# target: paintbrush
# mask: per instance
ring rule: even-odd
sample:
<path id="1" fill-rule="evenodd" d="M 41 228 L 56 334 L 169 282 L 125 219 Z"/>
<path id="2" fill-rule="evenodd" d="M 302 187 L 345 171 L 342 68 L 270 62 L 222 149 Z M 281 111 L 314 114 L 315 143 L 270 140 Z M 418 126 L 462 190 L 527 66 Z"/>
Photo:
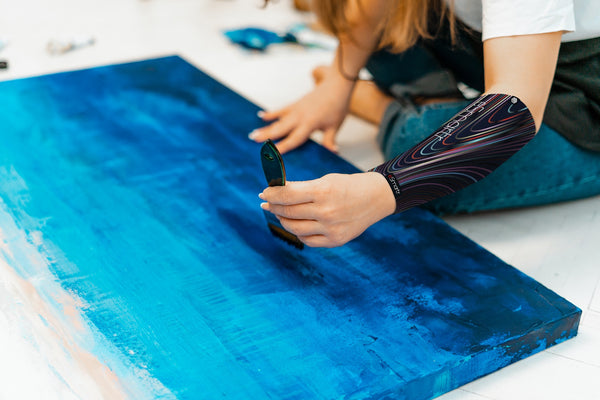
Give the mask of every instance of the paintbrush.
<path id="1" fill-rule="evenodd" d="M 270 139 L 265 142 L 261 148 L 261 160 L 263 169 L 268 186 L 285 186 L 285 169 L 281 155 L 273 142 Z M 269 211 L 263 210 L 267 223 L 268 227 L 273 235 L 298 248 L 301 249 L 305 246 L 296 236 L 285 229 L 275 215 Z"/>

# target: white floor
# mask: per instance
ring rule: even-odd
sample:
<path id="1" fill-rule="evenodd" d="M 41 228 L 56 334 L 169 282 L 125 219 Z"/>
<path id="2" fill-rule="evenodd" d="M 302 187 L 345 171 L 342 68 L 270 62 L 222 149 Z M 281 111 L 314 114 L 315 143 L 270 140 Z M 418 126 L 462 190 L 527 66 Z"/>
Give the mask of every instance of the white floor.
<path id="1" fill-rule="evenodd" d="M 8 46 L 0 52 L 0 58 L 10 61 L 9 69 L 0 73 L 0 80 L 4 80 L 172 54 L 179 54 L 248 98 L 267 108 L 276 108 L 292 101 L 311 88 L 310 70 L 317 65 L 329 62 L 331 55 L 329 51 L 286 45 L 274 46 L 265 54 L 244 51 L 228 43 L 221 33 L 224 29 L 253 26 L 282 31 L 295 23 L 310 20 L 308 16 L 294 12 L 291 8 L 291 0 L 280 0 L 261 10 L 262 0 L 35 0 L 0 1 L 0 39 L 8 39 Z M 447 218 L 448 223 L 492 252 L 574 303 L 584 310 L 578 337 L 440 397 L 445 400 L 504 399 L 600 399 L 600 267 L 600 197 L 570 203 L 513 211 Z M 375 127 L 350 117 L 343 126 L 339 138 L 341 155 L 365 170 L 382 160 L 374 142 Z M 58 56 L 50 56 L 45 48 L 50 39 L 66 38 L 90 34 L 97 40 L 95 45 Z M 0 356 L 0 370 L 8 370 L 12 361 Z"/>

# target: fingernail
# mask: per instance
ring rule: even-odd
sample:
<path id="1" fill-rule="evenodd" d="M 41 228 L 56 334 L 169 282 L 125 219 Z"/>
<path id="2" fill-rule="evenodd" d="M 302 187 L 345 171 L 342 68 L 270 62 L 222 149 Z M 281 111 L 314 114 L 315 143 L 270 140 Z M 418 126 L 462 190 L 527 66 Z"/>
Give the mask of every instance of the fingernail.
<path id="1" fill-rule="evenodd" d="M 262 209 L 267 210 L 268 208 L 268 203 L 264 202 L 265 203 L 261 203 L 260 206 Z"/>
<path id="2" fill-rule="evenodd" d="M 249 133 L 248 138 L 252 140 L 255 140 L 257 137 L 259 133 L 257 130 L 253 130 L 253 131 Z"/>
<path id="3" fill-rule="evenodd" d="M 261 110 L 257 112 L 257 116 L 261 118 L 265 115 L 265 112 Z"/>
<path id="4" fill-rule="evenodd" d="M 264 200 L 264 195 L 261 191 L 261 194 L 260 192 L 258 196 L 259 198 Z"/>

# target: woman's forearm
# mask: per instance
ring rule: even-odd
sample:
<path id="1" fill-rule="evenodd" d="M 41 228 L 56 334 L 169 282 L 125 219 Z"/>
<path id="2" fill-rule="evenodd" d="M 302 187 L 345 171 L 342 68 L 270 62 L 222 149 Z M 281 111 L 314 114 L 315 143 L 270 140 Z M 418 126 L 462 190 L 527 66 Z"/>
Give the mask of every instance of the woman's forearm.
<path id="1" fill-rule="evenodd" d="M 455 192 L 486 177 L 530 141 L 537 134 L 533 118 L 527 106 L 515 96 L 500 94 L 488 94 L 480 97 L 439 128 L 429 137 L 409 150 L 389 161 L 373 169 L 385 177 L 396 199 L 396 212 L 400 212 Z"/>

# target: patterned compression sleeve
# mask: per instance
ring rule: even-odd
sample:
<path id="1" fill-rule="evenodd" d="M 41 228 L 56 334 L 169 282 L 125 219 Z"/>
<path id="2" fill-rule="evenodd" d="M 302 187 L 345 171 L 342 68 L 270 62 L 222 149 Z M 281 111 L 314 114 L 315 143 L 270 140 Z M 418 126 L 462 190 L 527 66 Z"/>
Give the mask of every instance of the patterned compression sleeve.
<path id="1" fill-rule="evenodd" d="M 456 115 L 426 139 L 401 155 L 371 170 L 382 174 L 387 180 L 396 198 L 396 213 L 455 192 L 484 178 L 519 150 L 536 135 L 536 130 L 533 118 L 527 107 L 517 97 L 501 94 L 489 94 L 480 97 Z"/>

